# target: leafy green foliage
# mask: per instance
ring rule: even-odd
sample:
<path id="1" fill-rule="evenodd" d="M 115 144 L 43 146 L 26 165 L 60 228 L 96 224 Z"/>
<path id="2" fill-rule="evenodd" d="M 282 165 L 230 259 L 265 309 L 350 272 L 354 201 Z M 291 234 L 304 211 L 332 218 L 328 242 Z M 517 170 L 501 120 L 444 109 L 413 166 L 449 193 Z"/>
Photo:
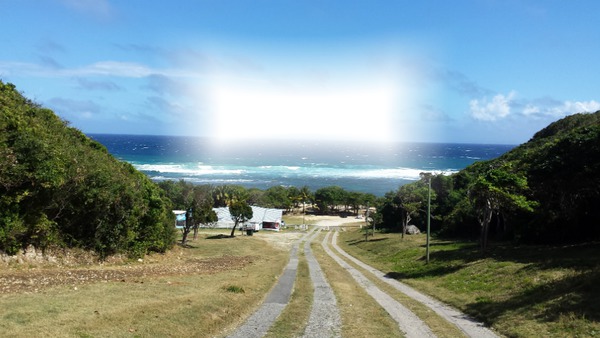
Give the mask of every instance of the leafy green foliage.
<path id="1" fill-rule="evenodd" d="M 238 225 L 245 222 L 253 217 L 253 213 L 252 208 L 248 205 L 246 201 L 242 200 L 235 200 L 230 204 L 229 209 L 230 214 L 233 221 L 234 221 L 234 225 L 231 232 L 230 236 L 233 237 L 236 229 Z"/>
<path id="2" fill-rule="evenodd" d="M 28 245 L 45 248 L 51 245 L 80 247 L 97 251 L 102 256 L 120 252 L 127 252 L 132 255 L 142 255 L 149 251 L 165 251 L 174 244 L 174 222 L 170 203 L 159 188 L 144 175 L 138 172 L 130 165 L 117 160 L 109 154 L 104 147 L 74 128 L 70 128 L 50 110 L 42 108 L 23 97 L 13 85 L 0 82 L 0 249 L 11 254 Z"/>
<path id="3" fill-rule="evenodd" d="M 182 229 L 182 239 L 181 244 L 185 245 L 191 231 L 194 230 L 194 239 L 196 239 L 199 226 L 202 224 L 208 224 L 217 222 L 217 216 L 213 209 L 213 188 L 208 185 L 198 185 L 196 186 L 191 183 L 181 180 L 177 182 L 167 180 L 159 183 L 159 185 L 164 191 L 167 197 L 172 201 L 175 208 L 179 210 L 186 210 L 186 221 Z"/>
<path id="4" fill-rule="evenodd" d="M 315 191 L 315 201 L 321 213 L 333 212 L 337 206 L 343 204 L 345 201 L 347 193 L 344 189 L 338 186 L 330 186 L 322 188 Z"/>
<path id="5" fill-rule="evenodd" d="M 576 114 L 557 121 L 539 132 L 528 142 L 493 160 L 478 162 L 451 176 L 436 175 L 432 177 L 432 187 L 436 197 L 432 197 L 432 228 L 445 235 L 487 239 L 487 233 L 497 239 L 513 239 L 525 242 L 544 243 L 561 243 L 600 240 L 600 210 L 597 206 L 600 199 L 600 112 L 589 114 Z M 392 229 L 401 224 L 404 210 L 411 200 L 407 191 L 419 189 L 420 181 L 388 194 L 380 201 L 378 211 L 382 213 L 384 226 Z M 416 197 L 413 202 L 417 205 L 424 203 L 424 196 Z M 416 225 L 421 226 L 422 222 L 415 216 Z"/>

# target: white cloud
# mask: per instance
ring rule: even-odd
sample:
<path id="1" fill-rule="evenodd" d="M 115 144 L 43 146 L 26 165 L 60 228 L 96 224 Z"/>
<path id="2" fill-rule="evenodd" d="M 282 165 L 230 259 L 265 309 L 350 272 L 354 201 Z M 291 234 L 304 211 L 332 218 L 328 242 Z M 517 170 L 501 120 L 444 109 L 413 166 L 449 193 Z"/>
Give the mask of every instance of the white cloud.
<path id="1" fill-rule="evenodd" d="M 549 118 L 554 119 L 578 113 L 587 112 L 594 112 L 600 110 L 600 102 L 594 100 L 586 101 L 560 101 L 553 99 L 545 98 L 543 99 L 538 99 L 529 101 L 521 102 L 515 110 L 520 110 L 521 114 L 529 118 Z"/>
<path id="2" fill-rule="evenodd" d="M 566 101 L 560 106 L 550 108 L 548 111 L 549 114 L 555 116 L 565 116 L 578 113 L 585 112 L 594 112 L 600 110 L 600 103 L 594 100 L 584 102 L 574 101 Z"/>
<path id="3" fill-rule="evenodd" d="M 91 15 L 99 19 L 107 19 L 112 17 L 115 13 L 114 9 L 108 0 L 62 0 L 61 2 L 67 7 L 84 14 Z"/>
<path id="4" fill-rule="evenodd" d="M 539 114 L 540 110 L 541 109 L 537 106 L 531 104 L 527 104 L 523 110 L 522 113 L 527 116 Z"/>
<path id="5" fill-rule="evenodd" d="M 33 63 L 19 62 L 13 62 L 9 61 L 5 62 L 0 62 L 0 73 L 16 76 L 62 77 L 102 76 L 110 76 L 132 78 L 139 78 L 159 73 L 167 73 L 173 71 L 162 71 L 153 69 L 138 63 L 114 61 L 102 61 L 81 67 L 75 68 L 66 68 L 54 67 L 47 65 L 41 65 Z"/>
<path id="6" fill-rule="evenodd" d="M 498 94 L 493 97 L 489 102 L 487 97 L 480 100 L 475 99 L 470 101 L 470 106 L 471 116 L 477 120 L 490 121 L 495 121 L 507 117 L 511 112 L 511 103 L 516 93 L 512 90 L 508 95 Z"/>

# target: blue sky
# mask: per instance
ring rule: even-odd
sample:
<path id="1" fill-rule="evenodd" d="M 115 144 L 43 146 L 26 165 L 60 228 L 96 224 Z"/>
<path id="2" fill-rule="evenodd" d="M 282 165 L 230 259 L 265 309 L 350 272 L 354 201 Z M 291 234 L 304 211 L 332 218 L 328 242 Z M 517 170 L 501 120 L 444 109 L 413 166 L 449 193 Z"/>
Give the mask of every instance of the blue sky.
<path id="1" fill-rule="evenodd" d="M 458 1 L 265 1 L 31 0 L 0 0 L 0 80 L 13 83 L 28 97 L 48 107 L 85 133 L 161 134 L 207 136 L 220 139 L 281 138 L 518 144 L 527 141 L 538 130 L 561 117 L 578 112 L 600 110 L 598 76 L 600 72 L 600 28 L 597 24 L 600 1 L 542 1 L 482 0 Z"/>

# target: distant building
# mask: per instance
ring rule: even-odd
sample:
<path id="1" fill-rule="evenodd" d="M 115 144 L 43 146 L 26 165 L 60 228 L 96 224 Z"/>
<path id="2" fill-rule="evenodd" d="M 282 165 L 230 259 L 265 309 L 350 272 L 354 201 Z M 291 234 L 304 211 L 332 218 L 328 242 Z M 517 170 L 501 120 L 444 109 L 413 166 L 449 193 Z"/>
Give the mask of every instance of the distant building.
<path id="1" fill-rule="evenodd" d="M 181 228 L 184 227 L 186 220 L 186 211 L 184 210 L 172 210 L 172 211 L 176 216 L 176 220 L 175 225 L 177 228 Z"/>
<path id="2" fill-rule="evenodd" d="M 254 228 L 256 230 L 263 230 L 261 229 L 279 231 L 282 221 L 283 209 L 276 209 L 264 208 L 256 206 L 251 206 L 253 213 L 253 217 L 242 226 Z M 213 209 L 217 215 L 218 219 L 216 226 L 218 228 L 233 228 L 234 223 L 227 207 L 222 207 L 218 208 L 213 208 Z"/>

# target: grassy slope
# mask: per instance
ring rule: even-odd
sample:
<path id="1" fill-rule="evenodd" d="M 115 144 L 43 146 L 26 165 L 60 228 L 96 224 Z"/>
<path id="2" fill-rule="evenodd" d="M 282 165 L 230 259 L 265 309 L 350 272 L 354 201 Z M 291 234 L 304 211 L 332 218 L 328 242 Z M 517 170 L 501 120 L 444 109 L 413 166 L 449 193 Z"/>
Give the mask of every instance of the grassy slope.
<path id="1" fill-rule="evenodd" d="M 154 276 L 150 275 L 132 279 L 100 281 L 83 285 L 64 285 L 42 290 L 36 293 L 12 293 L 0 295 L 0 336 L 22 337 L 105 336 L 117 337 L 126 336 L 180 337 L 219 336 L 236 326 L 255 309 L 273 284 L 287 262 L 288 252 L 268 245 L 257 237 L 239 236 L 235 238 L 208 239 L 215 231 L 207 231 L 196 241 L 190 242 L 191 248 L 176 248 L 161 262 L 152 264 L 168 264 L 182 260 L 194 261 L 226 256 L 242 257 L 253 256 L 253 263 L 241 269 L 220 271 L 216 273 L 196 273 L 180 275 Z M 228 289 L 243 290 L 243 292 L 229 292 Z M 131 262 L 136 265 L 149 263 Z"/>
<path id="2" fill-rule="evenodd" d="M 474 243 L 432 240 L 430 265 L 424 263 L 425 235 L 407 236 L 403 242 L 397 234 L 378 234 L 368 242 L 364 242 L 364 238 L 359 232 L 342 232 L 338 243 L 348 252 L 394 277 L 460 309 L 486 323 L 504 335 L 518 337 L 543 336 L 600 336 L 600 290 L 597 286 L 600 281 L 600 263 L 597 258 L 600 253 L 600 244 L 596 243 L 565 247 L 493 245 L 485 255 L 481 254 Z"/>

